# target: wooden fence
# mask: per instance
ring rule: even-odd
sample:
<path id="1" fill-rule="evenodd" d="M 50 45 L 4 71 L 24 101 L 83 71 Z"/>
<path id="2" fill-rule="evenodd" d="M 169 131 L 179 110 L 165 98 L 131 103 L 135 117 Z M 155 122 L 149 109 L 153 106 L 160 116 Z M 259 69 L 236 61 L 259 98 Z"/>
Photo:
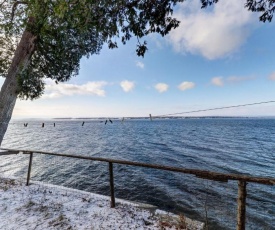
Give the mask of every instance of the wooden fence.
<path id="1" fill-rule="evenodd" d="M 248 176 L 235 174 L 229 174 L 213 172 L 205 170 L 200 170 L 174 167 L 159 165 L 128 161 L 104 158 L 84 156 L 67 154 L 63 154 L 47 152 L 39 151 L 26 150 L 4 149 L 2 147 L 0 155 L 6 155 L 17 154 L 21 152 L 24 154 L 29 154 L 29 162 L 26 185 L 29 186 L 33 157 L 34 153 L 36 154 L 40 154 L 71 158 L 103 162 L 107 162 L 109 166 L 109 173 L 110 193 L 111 201 L 110 205 L 113 209 L 115 206 L 114 183 L 113 164 L 127 165 L 132 166 L 142 167 L 155 169 L 175 172 L 193 175 L 200 178 L 205 179 L 224 182 L 228 182 L 229 180 L 238 181 L 238 188 L 237 211 L 237 223 L 236 230 L 245 230 L 246 214 L 246 207 L 247 183 L 255 183 L 269 185 L 275 185 L 275 178 L 271 178 L 255 177 Z"/>

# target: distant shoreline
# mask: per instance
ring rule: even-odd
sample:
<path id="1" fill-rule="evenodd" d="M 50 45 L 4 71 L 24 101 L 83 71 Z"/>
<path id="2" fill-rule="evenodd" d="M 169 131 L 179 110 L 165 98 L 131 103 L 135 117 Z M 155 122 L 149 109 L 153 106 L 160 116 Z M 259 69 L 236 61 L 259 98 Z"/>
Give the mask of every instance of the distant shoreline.
<path id="1" fill-rule="evenodd" d="M 201 116 L 197 117 L 153 117 L 153 119 L 221 119 L 219 118 L 228 119 L 239 119 L 256 118 L 263 118 L 261 117 L 251 117 L 245 116 L 245 117 L 225 116 Z M 53 118 L 51 119 L 62 120 L 100 120 L 112 119 L 114 120 L 119 119 L 123 119 L 122 117 L 84 117 L 77 118 L 69 117 L 65 117 L 63 118 Z M 124 117 L 124 119 L 146 119 L 150 119 L 150 117 Z"/>
<path id="2" fill-rule="evenodd" d="M 150 120 L 150 119 L 149 115 L 148 117 L 65 117 L 45 118 L 14 118 L 10 119 L 13 121 L 32 120 L 82 120 L 99 120 L 103 121 L 111 119 L 112 120 Z M 189 116 L 191 117 L 185 116 L 180 116 L 160 117 L 156 117 L 152 116 L 153 120 L 161 120 L 186 119 L 275 119 L 275 116 Z"/>

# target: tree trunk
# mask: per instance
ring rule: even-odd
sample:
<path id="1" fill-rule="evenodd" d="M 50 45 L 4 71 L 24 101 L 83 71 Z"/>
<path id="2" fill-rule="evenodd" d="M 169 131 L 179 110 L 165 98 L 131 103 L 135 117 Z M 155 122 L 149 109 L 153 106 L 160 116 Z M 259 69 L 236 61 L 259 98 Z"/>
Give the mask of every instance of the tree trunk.
<path id="1" fill-rule="evenodd" d="M 0 93 L 0 146 L 8 126 L 8 124 L 11 118 L 12 114 L 16 101 L 18 93 L 18 83 L 17 78 L 18 74 L 24 70 L 29 64 L 31 57 L 34 52 L 37 39 L 37 36 L 27 30 L 25 30 L 17 47 L 9 69 Z"/>

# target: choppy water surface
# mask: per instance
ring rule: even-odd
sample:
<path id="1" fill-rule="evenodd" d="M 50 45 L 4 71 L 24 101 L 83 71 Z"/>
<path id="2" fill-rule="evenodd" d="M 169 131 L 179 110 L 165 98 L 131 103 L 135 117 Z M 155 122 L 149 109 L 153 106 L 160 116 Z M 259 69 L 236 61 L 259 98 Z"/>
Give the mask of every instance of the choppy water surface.
<path id="1" fill-rule="evenodd" d="M 227 173 L 241 173 L 249 175 L 275 178 L 275 119 L 167 119 L 165 120 L 128 120 L 123 123 L 117 120 L 106 124 L 97 120 L 86 120 L 84 126 L 81 126 L 83 120 L 44 120 L 14 121 L 10 124 L 4 140 L 1 146 L 6 148 L 25 149 L 111 158 L 172 166 L 206 170 Z M 211 229 L 235 229 L 236 219 L 237 182 L 230 182 L 226 183 L 209 181 L 187 175 L 129 166 L 115 165 L 114 168 L 116 197 L 153 204 L 163 209 L 178 213 L 183 213 L 188 216 L 202 221 L 206 221 L 206 215 Z M 35 155 L 32 174 L 33 179 L 76 188 L 107 195 L 109 194 L 108 167 L 106 163 L 94 162 L 41 155 Z M 275 187 L 253 184 L 248 184 L 247 215 L 247 229 L 275 229 Z M 0 172 L 19 177 L 25 177 L 28 163 L 28 157 L 22 155 L 1 157 L 0 166 Z M 28 128 L 24 127 L 23 122 L 28 122 Z M 45 128 L 41 127 L 41 122 L 45 122 Z M 52 126 L 55 121 L 56 127 Z"/>

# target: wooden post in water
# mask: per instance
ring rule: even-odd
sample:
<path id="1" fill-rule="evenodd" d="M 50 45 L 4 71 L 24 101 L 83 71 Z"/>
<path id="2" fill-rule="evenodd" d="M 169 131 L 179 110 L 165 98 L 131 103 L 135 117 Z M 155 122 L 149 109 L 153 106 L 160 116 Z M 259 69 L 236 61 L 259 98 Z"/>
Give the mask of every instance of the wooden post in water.
<path id="1" fill-rule="evenodd" d="M 33 153 L 31 151 L 30 155 L 29 164 L 27 177 L 27 181 L 26 186 L 29 186 L 30 177 L 31 173 L 32 161 L 33 157 Z"/>
<path id="2" fill-rule="evenodd" d="M 111 208 L 114 208 L 115 206 L 115 202 L 114 187 L 113 172 L 113 163 L 109 162 L 109 167 L 110 183 L 110 187 L 111 203 Z"/>
<path id="3" fill-rule="evenodd" d="M 238 183 L 238 199 L 237 206 L 238 204 L 237 213 L 237 230 L 245 230 L 246 212 L 246 195 L 247 197 L 246 187 L 247 183 L 248 182 L 239 180 Z"/>

